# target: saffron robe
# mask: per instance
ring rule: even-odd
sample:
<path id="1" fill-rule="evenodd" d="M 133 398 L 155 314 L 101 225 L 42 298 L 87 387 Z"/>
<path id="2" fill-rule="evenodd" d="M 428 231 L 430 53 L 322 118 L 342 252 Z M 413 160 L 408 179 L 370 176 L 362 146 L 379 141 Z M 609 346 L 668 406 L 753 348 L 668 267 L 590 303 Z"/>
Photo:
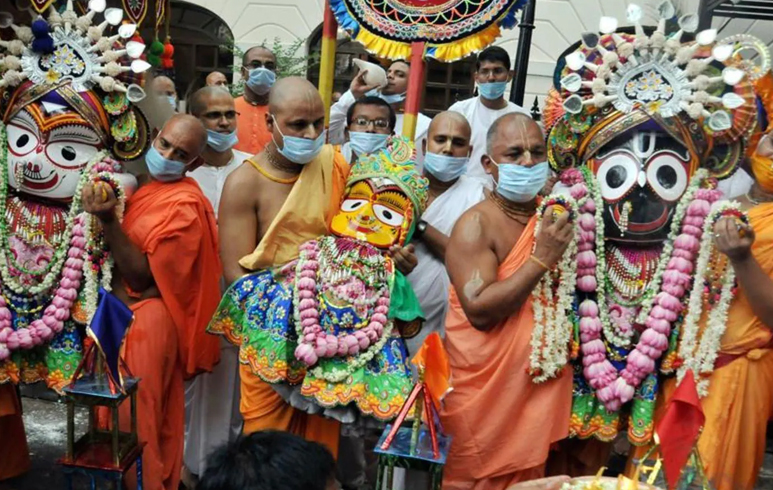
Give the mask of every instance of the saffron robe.
<path id="1" fill-rule="evenodd" d="M 340 153 L 335 152 L 332 146 L 326 145 L 316 159 L 305 165 L 282 207 L 253 253 L 241 259 L 240 264 L 248 270 L 259 270 L 287 263 L 298 257 L 298 247 L 305 242 L 327 233 L 328 223 L 340 203 L 349 169 L 348 165 Z M 240 349 L 241 404 L 240 408 L 244 419 L 244 430 L 246 434 L 269 429 L 290 432 L 326 446 L 333 454 L 337 454 L 340 425 L 338 421 L 307 413 L 292 407 L 273 388 L 251 370 L 249 349 Z M 226 334 L 218 325 L 211 325 L 210 331 Z"/>
<path id="2" fill-rule="evenodd" d="M 272 141 L 272 134 L 268 131 L 266 123 L 266 115 L 268 112 L 268 105 L 256 105 L 250 104 L 243 96 L 234 99 L 234 103 L 237 114 L 237 133 L 238 141 L 233 149 L 252 156 L 262 152 L 266 145 Z"/>
<path id="3" fill-rule="evenodd" d="M 699 454 L 706 469 L 706 474 L 715 490 L 752 490 L 763 462 L 766 444 L 766 428 L 768 420 L 773 416 L 773 356 L 771 344 L 773 333 L 753 312 L 743 288 L 739 287 L 738 292 L 729 309 L 726 329 L 720 341 L 718 359 L 724 366 L 716 367 L 711 375 L 707 396 L 701 400 L 705 418 L 705 424 L 698 443 Z M 773 278 L 773 203 L 765 203 L 750 209 L 747 213 L 756 236 L 752 249 L 753 256 L 768 276 Z M 663 384 L 661 400 L 655 415 L 657 421 L 664 415 L 668 400 L 677 386 L 673 377 Z M 638 449 L 637 454 L 642 455 L 646 449 Z M 629 464 L 629 474 L 634 469 Z"/>
<path id="4" fill-rule="evenodd" d="M 452 392 L 446 396 L 440 416 L 443 427 L 453 438 L 444 475 L 443 490 L 504 490 L 515 483 L 540 478 L 552 443 L 567 437 L 572 399 L 572 372 L 568 366 L 554 379 L 542 384 L 534 384 L 528 373 L 533 317 L 532 301 L 529 297 L 519 309 L 500 325 L 487 332 L 477 330 L 471 325 L 462 308 L 455 289 L 451 288 L 447 318 L 445 344 L 451 367 Z M 497 280 L 502 281 L 511 275 L 528 260 L 532 250 L 536 215 L 526 227 L 510 253 L 499 266 Z"/>
<path id="5" fill-rule="evenodd" d="M 220 278 L 222 273 L 217 244 L 217 231 L 213 209 L 193 179 L 185 178 L 175 183 L 151 182 L 141 187 L 128 201 L 123 226 L 124 231 L 134 244 L 146 254 L 160 298 L 147 299 L 131 305 L 135 318 L 124 343 L 124 357 L 133 375 L 141 378 L 138 396 L 138 430 L 140 440 L 146 443 L 143 460 L 143 480 L 146 488 L 177 490 L 183 454 L 184 412 L 183 379 L 212 369 L 219 359 L 220 350 L 219 339 L 206 333 L 205 329 L 217 306 L 220 296 Z M 122 404 L 121 426 L 128 430 L 130 419 L 129 404 Z"/>
<path id="6" fill-rule="evenodd" d="M 18 476 L 30 469 L 30 457 L 22 418 L 21 405 L 16 392 L 16 387 L 12 384 L 0 385 L 0 481 Z"/>

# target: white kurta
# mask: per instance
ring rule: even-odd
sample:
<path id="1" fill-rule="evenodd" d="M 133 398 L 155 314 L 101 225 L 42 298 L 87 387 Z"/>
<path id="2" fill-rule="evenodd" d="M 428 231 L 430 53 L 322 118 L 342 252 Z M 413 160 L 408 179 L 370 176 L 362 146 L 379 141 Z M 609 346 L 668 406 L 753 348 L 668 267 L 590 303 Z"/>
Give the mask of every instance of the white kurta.
<path id="1" fill-rule="evenodd" d="M 509 101 L 504 109 L 492 110 L 484 106 L 479 96 L 457 102 L 450 107 L 448 111 L 454 111 L 463 114 L 472 128 L 471 143 L 473 147 L 466 176 L 477 179 L 491 187 L 494 182 L 485 171 L 481 163 L 481 158 L 486 152 L 486 139 L 489 128 L 498 118 L 506 114 L 516 112 L 530 114 L 525 109 Z"/>
<path id="2" fill-rule="evenodd" d="M 351 91 L 347 91 L 339 100 L 338 102 L 331 107 L 329 129 L 328 128 L 329 143 L 336 145 L 343 145 L 345 141 L 346 117 L 348 110 L 354 104 L 355 99 Z M 417 153 L 417 162 L 420 168 L 423 160 L 422 141 L 426 136 L 432 119 L 420 113 L 417 118 L 417 125 L 414 140 Z M 402 134 L 404 114 L 396 114 L 396 121 L 395 134 L 400 135 Z"/>
<path id="3" fill-rule="evenodd" d="M 200 476 L 204 472 L 206 459 L 214 449 L 237 438 L 242 428 L 242 418 L 239 410 L 240 392 L 238 348 L 221 338 L 221 359 L 212 372 L 199 375 L 185 385 L 185 408 L 186 424 L 184 462 L 190 472 Z M 222 191 L 227 176 L 242 164 L 250 156 L 242 152 L 234 151 L 234 157 L 225 167 L 215 167 L 203 166 L 188 174 L 198 182 L 203 192 L 212 205 L 217 216 Z"/>
<path id="4" fill-rule="evenodd" d="M 208 199 L 214 208 L 215 215 L 217 218 L 222 191 L 226 178 L 247 159 L 251 156 L 246 153 L 234 150 L 233 152 L 234 156 L 228 164 L 222 167 L 215 167 L 203 165 L 188 174 L 192 178 L 196 181 L 207 199 Z"/>
<path id="5" fill-rule="evenodd" d="M 436 331 L 443 335 L 450 282 L 444 263 L 433 254 L 419 239 L 415 244 L 418 263 L 415 269 L 407 276 L 418 298 L 426 319 L 425 323 L 421 331 L 416 337 L 406 340 L 409 353 L 412 357 L 429 334 Z M 478 180 L 462 176 L 454 185 L 434 200 L 423 214 L 422 219 L 445 235 L 450 236 L 453 226 L 462 214 L 484 198 L 484 185 Z"/>

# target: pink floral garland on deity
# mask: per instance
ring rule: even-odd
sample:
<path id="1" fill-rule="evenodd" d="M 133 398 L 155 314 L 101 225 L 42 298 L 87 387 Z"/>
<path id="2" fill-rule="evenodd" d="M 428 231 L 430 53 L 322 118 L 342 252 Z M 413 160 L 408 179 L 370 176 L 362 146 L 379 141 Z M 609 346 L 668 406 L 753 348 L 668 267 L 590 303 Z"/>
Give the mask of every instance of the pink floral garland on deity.
<path id="1" fill-rule="evenodd" d="M 318 297 L 319 292 L 317 278 L 320 267 L 319 260 L 320 247 L 319 241 L 315 240 L 303 244 L 300 248 L 300 256 L 296 273 L 300 275 L 297 279 L 296 321 L 300 321 L 298 345 L 295 351 L 295 357 L 309 367 L 314 366 L 320 358 L 353 356 L 365 351 L 383 337 L 390 305 L 389 288 L 385 290 L 376 301 L 374 310 L 367 326 L 341 338 L 327 334 L 319 324 L 320 308 Z M 351 294 L 352 300 L 357 298 L 358 294 Z"/>
<path id="2" fill-rule="evenodd" d="M 11 351 L 18 349 L 30 349 L 49 341 L 58 333 L 62 331 L 65 321 L 69 319 L 72 306 L 77 298 L 83 271 L 83 257 L 86 245 L 85 232 L 85 216 L 81 213 L 73 227 L 67 258 L 64 265 L 59 285 L 50 304 L 46 307 L 41 318 L 35 320 L 27 327 L 13 330 L 11 312 L 4 298 L 0 295 L 0 362 L 6 360 L 10 355 Z"/>
<path id="3" fill-rule="evenodd" d="M 670 334 L 674 323 L 683 309 L 682 300 L 690 284 L 696 255 L 700 247 L 704 222 L 710 211 L 711 205 L 721 197 L 721 192 L 711 189 L 697 189 L 693 199 L 687 207 L 679 235 L 674 242 L 674 248 L 662 277 L 663 283 L 644 322 L 645 328 L 636 347 L 628 354 L 625 368 L 619 373 L 607 358 L 605 343 L 602 339 L 603 326 L 598 303 L 592 299 L 586 299 L 579 306 L 579 324 L 583 369 L 583 373 L 601 403 L 610 411 L 616 411 L 633 398 L 635 390 L 648 375 L 655 371 L 656 362 L 668 347 Z M 588 295 L 597 292 L 602 285 L 597 277 L 596 236 L 596 213 L 601 213 L 594 200 L 588 197 L 580 207 L 579 222 L 581 233 L 578 249 L 577 288 Z M 572 169 L 562 174 L 562 181 L 570 186 L 572 197 L 579 200 L 588 194 L 588 186 L 580 170 Z M 703 180 L 703 176 L 696 176 L 699 180 Z M 658 286 L 656 279 L 654 287 Z"/>

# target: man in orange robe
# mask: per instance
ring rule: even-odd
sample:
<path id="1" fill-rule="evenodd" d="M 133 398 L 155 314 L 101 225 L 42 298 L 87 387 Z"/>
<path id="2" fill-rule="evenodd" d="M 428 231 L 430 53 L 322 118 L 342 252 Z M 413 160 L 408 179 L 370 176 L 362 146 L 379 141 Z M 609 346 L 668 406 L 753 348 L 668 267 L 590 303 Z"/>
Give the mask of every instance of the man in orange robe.
<path id="1" fill-rule="evenodd" d="M 144 176 L 137 191 L 127 202 L 123 224 L 119 223 L 115 213 L 117 201 L 111 188 L 103 182 L 83 189 L 83 208 L 99 218 L 114 257 L 116 269 L 113 290 L 134 312 L 134 321 L 125 339 L 124 357 L 133 375 L 140 378 L 137 416 L 140 441 L 145 442 L 143 461 L 143 480 L 145 488 L 177 490 L 182 462 L 184 430 L 184 402 L 183 381 L 201 372 L 210 371 L 219 359 L 219 340 L 204 331 L 219 302 L 221 269 L 217 245 L 217 227 L 211 206 L 194 180 L 183 175 L 201 164 L 199 157 L 206 144 L 206 131 L 197 119 L 189 115 L 177 115 L 170 119 L 154 141 L 146 157 L 150 177 Z M 121 426 L 128 430 L 130 420 L 128 403 L 121 406 Z"/>
<path id="2" fill-rule="evenodd" d="M 324 107 L 316 88 L 304 79 L 288 78 L 280 80 L 272 89 L 268 114 L 263 122 L 275 136 L 274 141 L 229 176 L 224 187 L 219 214 L 222 255 L 225 279 L 229 284 L 249 272 L 286 263 L 297 257 L 299 245 L 327 232 L 328 215 L 343 193 L 348 166 L 342 156 L 326 144 L 309 162 L 297 163 L 284 156 L 279 149 L 284 147 L 284 137 L 317 140 L 324 130 Z M 241 409 L 244 420 L 244 430 L 247 434 L 268 429 L 287 431 L 324 445 L 336 455 L 340 424 L 336 421 L 295 409 L 267 383 L 263 382 L 251 369 L 247 352 L 240 351 Z M 214 332 L 228 334 L 222 325 L 214 324 L 209 329 Z"/>
<path id="3" fill-rule="evenodd" d="M 534 384 L 528 372 L 533 321 L 531 293 L 547 270 L 557 264 L 571 239 L 573 231 L 566 212 L 554 220 L 551 208 L 547 210 L 539 233 L 535 240 L 536 197 L 548 178 L 544 138 L 538 125 L 528 116 L 515 113 L 503 116 L 492 125 L 482 162 L 497 183 L 496 188 L 486 199 L 463 214 L 454 228 L 446 253 L 446 262 L 452 284 L 449 309 L 446 319 L 446 346 L 449 358 L 453 390 L 446 398 L 441 414 L 442 427 L 453 437 L 444 476 L 443 490 L 503 490 L 515 483 L 542 477 L 551 444 L 567 436 L 572 394 L 571 371 L 566 367 L 557 378 L 541 384 Z"/>
<path id="4" fill-rule="evenodd" d="M 233 172 L 226 181 L 219 211 L 219 227 L 221 238 L 221 252 L 226 282 L 230 284 L 249 272 L 285 264 L 298 257 L 298 247 L 303 243 L 327 233 L 327 225 L 340 204 L 349 170 L 349 166 L 341 154 L 330 145 L 322 145 L 324 125 L 324 106 L 316 88 L 303 78 L 289 77 L 277 82 L 271 91 L 268 113 L 265 120 L 273 141 L 262 151 Z M 240 349 L 241 409 L 246 434 L 269 429 L 291 432 L 324 445 L 337 456 L 340 425 L 337 421 L 296 409 L 252 370 L 249 349 Z M 403 272 L 411 270 L 416 261 L 409 247 L 394 253 L 395 264 Z M 216 320 L 210 327 L 211 332 L 226 335 L 231 342 L 238 344 L 239 340 L 229 336 L 228 320 Z"/>
<path id="5" fill-rule="evenodd" d="M 739 286 L 738 291 L 729 308 L 726 329 L 721 338 L 714 369 L 709 378 L 708 395 L 701 400 L 706 422 L 698 442 L 698 450 L 712 488 L 719 490 L 753 490 L 765 455 L 767 422 L 773 415 L 773 296 L 773 153 L 773 138 L 765 136 L 751 159 L 755 182 L 751 190 L 740 202 L 750 221 L 750 227 L 736 225 L 735 219 L 723 219 L 716 224 L 714 238 L 718 250 L 726 255 L 734 268 Z M 664 415 L 668 402 L 677 385 L 674 378 L 665 381 L 655 417 L 656 422 Z M 640 447 L 633 457 L 640 456 L 646 451 Z"/>
<path id="6" fill-rule="evenodd" d="M 262 152 L 266 145 L 271 142 L 271 134 L 266 124 L 266 118 L 269 108 L 269 97 L 270 91 L 276 78 L 276 57 L 268 48 L 257 46 L 249 49 L 244 53 L 242 61 L 241 74 L 245 82 L 243 95 L 235 99 L 235 107 L 238 114 L 237 135 L 239 141 L 233 149 L 252 155 Z"/>
<path id="7" fill-rule="evenodd" d="M 0 439 L 2 443 L 0 447 L 0 481 L 18 476 L 29 470 L 30 466 L 29 450 L 27 444 L 22 417 L 21 404 L 16 392 L 16 387 L 11 384 L 0 385 Z"/>

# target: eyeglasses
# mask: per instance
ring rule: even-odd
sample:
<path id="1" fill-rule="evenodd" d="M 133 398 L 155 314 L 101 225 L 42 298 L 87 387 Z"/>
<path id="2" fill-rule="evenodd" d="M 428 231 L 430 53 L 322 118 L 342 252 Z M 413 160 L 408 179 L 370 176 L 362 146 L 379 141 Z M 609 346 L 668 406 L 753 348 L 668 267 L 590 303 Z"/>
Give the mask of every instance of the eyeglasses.
<path id="1" fill-rule="evenodd" d="M 249 70 L 264 67 L 269 70 L 274 71 L 275 69 L 275 64 L 271 62 L 264 63 L 258 60 L 255 60 L 244 66 Z"/>
<path id="2" fill-rule="evenodd" d="M 204 118 L 212 121 L 216 121 L 224 118 L 230 121 L 236 119 L 237 115 L 237 111 L 228 111 L 226 112 L 208 112 L 203 115 Z"/>
<path id="3" fill-rule="evenodd" d="M 385 119 L 380 119 L 370 120 L 366 118 L 362 117 L 358 117 L 352 121 L 353 125 L 361 127 L 367 127 L 373 124 L 374 128 L 381 129 L 388 129 L 389 125 L 389 120 Z"/>

